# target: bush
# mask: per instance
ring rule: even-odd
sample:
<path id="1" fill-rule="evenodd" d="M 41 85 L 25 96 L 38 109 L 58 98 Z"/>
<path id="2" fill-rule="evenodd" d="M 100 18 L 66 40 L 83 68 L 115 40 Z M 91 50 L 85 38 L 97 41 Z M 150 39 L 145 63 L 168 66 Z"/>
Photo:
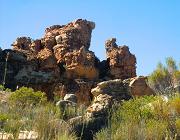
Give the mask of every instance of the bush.
<path id="1" fill-rule="evenodd" d="M 0 91 L 12 92 L 11 91 L 11 89 L 7 88 L 6 88 L 2 85 L 0 85 Z"/>
<path id="2" fill-rule="evenodd" d="M 110 118 L 108 127 L 103 129 L 103 130 L 96 134 L 96 139 L 99 140 L 105 139 L 122 140 L 133 139 L 137 140 L 148 139 L 156 139 L 160 140 L 165 139 L 175 139 L 179 131 L 179 114 L 178 114 L 180 102 L 179 103 L 180 98 L 178 97 L 172 97 L 168 102 L 163 100 L 164 99 L 160 96 L 144 96 L 146 97 L 142 97 L 123 102 L 123 104 L 118 107 L 113 108 L 111 112 L 112 112 L 112 114 Z"/>
<path id="3" fill-rule="evenodd" d="M 159 63 L 154 71 L 149 75 L 148 79 L 149 85 L 150 85 L 152 89 L 154 89 L 157 94 L 168 94 L 166 95 L 174 94 L 176 89 L 175 88 L 180 85 L 180 71 L 177 66 L 175 60 L 172 59 L 174 58 L 169 57 L 167 58 L 166 59 L 166 64 L 164 65 L 161 63 Z"/>
<path id="4" fill-rule="evenodd" d="M 57 140 L 61 139 L 66 140 L 75 140 L 76 138 L 74 132 L 72 132 L 71 128 L 68 123 L 67 123 L 63 120 L 64 118 L 64 112 L 61 112 L 60 108 L 53 103 L 51 102 L 47 102 L 47 99 L 44 93 L 39 91 L 35 91 L 31 88 L 23 87 L 11 93 L 8 99 L 9 99 L 7 103 L 3 104 L 0 103 L 0 131 L 6 133 L 11 133 L 14 139 L 18 139 L 18 138 L 20 131 L 33 131 L 38 133 L 38 139 L 41 140 L 47 139 L 48 140 Z M 81 113 L 81 109 L 77 108 L 76 110 L 72 110 L 72 108 L 66 108 L 65 111 L 65 115 L 67 115 L 67 118 L 73 117 L 78 115 L 78 113 Z"/>
<path id="5" fill-rule="evenodd" d="M 31 105 L 35 105 L 41 103 L 45 103 L 47 100 L 46 96 L 44 95 L 46 94 L 40 91 L 35 92 L 32 88 L 22 87 L 21 88 L 12 93 L 9 98 L 10 103 L 21 106 Z"/>
<path id="6" fill-rule="evenodd" d="M 58 140 L 62 138 L 65 140 L 75 140 L 75 136 L 74 133 L 70 133 L 70 128 L 68 124 L 64 121 L 60 118 L 62 118 L 61 113 L 58 107 L 51 103 L 46 103 L 48 104 L 38 104 L 35 106 L 25 106 L 22 108 L 18 106 L 9 106 L 5 108 L 6 109 L 0 107 L 0 119 L 5 123 L 2 123 L 1 132 L 6 132 L 12 134 L 15 139 L 17 139 L 20 132 L 21 131 L 32 131 L 32 130 L 38 133 L 38 139 L 41 140 L 47 139 L 48 140 Z"/>
<path id="7" fill-rule="evenodd" d="M 4 91 L 4 89 L 5 89 L 3 85 L 0 85 L 0 91 Z"/>

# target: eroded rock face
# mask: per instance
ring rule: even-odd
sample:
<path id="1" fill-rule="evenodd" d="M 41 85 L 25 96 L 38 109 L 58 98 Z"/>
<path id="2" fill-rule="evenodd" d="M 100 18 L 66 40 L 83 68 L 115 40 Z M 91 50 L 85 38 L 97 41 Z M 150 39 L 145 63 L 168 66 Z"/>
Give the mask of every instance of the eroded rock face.
<path id="1" fill-rule="evenodd" d="M 60 25 L 55 25 L 50 27 L 46 29 L 45 36 L 45 38 L 52 37 L 56 37 L 56 41 L 58 45 L 65 47 L 63 48 L 76 49 L 74 48 L 79 49 L 83 46 L 87 49 L 89 49 L 90 45 L 91 37 L 91 33 L 92 31 L 95 27 L 95 23 L 90 21 L 79 19 L 66 25 L 58 26 Z"/>
<path id="2" fill-rule="evenodd" d="M 121 101 L 126 100 L 130 100 L 128 99 L 135 97 L 133 96 L 137 96 L 154 95 L 155 94 L 153 90 L 149 87 L 146 81 L 146 77 L 141 76 L 137 77 L 131 78 L 124 80 L 118 79 L 106 81 L 98 83 L 96 87 L 90 90 L 94 98 L 92 105 L 88 107 L 87 112 L 87 114 L 86 114 L 88 118 L 104 116 L 106 116 L 109 108 L 111 108 L 113 104 L 117 103 L 121 103 Z"/>
<path id="3" fill-rule="evenodd" d="M 55 55 L 60 55 L 60 54 L 62 55 L 62 59 L 58 60 L 58 63 L 63 64 L 64 64 L 66 69 L 66 73 L 65 74 L 67 78 L 71 79 L 80 78 L 85 78 L 93 80 L 94 79 L 98 79 L 98 77 L 99 73 L 97 68 L 95 66 L 95 56 L 93 52 L 84 49 L 86 48 L 82 47 L 78 50 L 75 50 L 71 52 L 68 51 L 68 52 L 62 54 L 61 53 L 60 51 L 59 54 L 57 49 L 57 53 L 55 50 Z"/>
<path id="4" fill-rule="evenodd" d="M 15 89 L 16 85 L 15 80 L 14 78 L 17 74 L 24 66 L 28 64 L 27 59 L 25 55 L 23 53 L 11 50 L 4 50 L 1 52 L 0 61 L 0 84 L 5 84 L 7 88 Z"/>
<path id="5" fill-rule="evenodd" d="M 77 98 L 77 103 L 80 104 L 89 105 L 92 99 L 91 89 L 93 86 L 94 82 L 92 81 L 86 81 L 79 79 L 75 79 L 77 80 L 67 80 L 67 81 L 62 83 L 58 83 L 55 87 L 54 92 L 55 95 L 61 97 L 65 97 L 66 94 L 74 94 Z"/>
<path id="6" fill-rule="evenodd" d="M 116 39 L 114 38 L 107 40 L 105 44 L 107 56 L 107 59 L 109 63 L 110 71 L 110 75 L 113 79 L 117 79 L 117 78 L 121 79 L 125 79 L 133 77 L 137 76 L 136 75 L 136 59 L 135 55 L 131 54 L 129 50 L 128 46 L 118 46 L 116 43 Z"/>
<path id="7" fill-rule="evenodd" d="M 69 24 L 65 26 L 59 27 L 61 26 L 54 26 L 46 29 L 46 32 L 45 37 L 50 35 L 51 36 L 55 36 L 56 41 L 57 45 L 53 47 L 54 53 L 57 60 L 57 63 L 64 64 L 66 67 L 67 73 L 66 71 L 66 76 L 69 78 L 82 78 L 93 79 L 97 79 L 99 74 L 98 70 L 95 66 L 95 57 L 94 53 L 88 50 L 90 45 L 91 37 L 91 33 L 92 31 L 95 27 L 95 23 L 88 21 L 80 19 L 76 21 Z"/>
<path id="8" fill-rule="evenodd" d="M 17 85 L 18 86 L 25 86 L 34 88 L 36 90 L 40 90 L 47 93 L 48 97 L 53 98 L 53 95 L 63 97 L 67 94 L 74 94 L 77 98 L 77 104 L 81 104 L 90 105 L 92 98 L 96 96 L 91 90 L 95 85 L 101 81 L 105 80 L 120 79 L 131 78 L 136 75 L 135 68 L 136 60 L 135 56 L 130 53 L 127 46 L 117 46 L 115 38 L 106 41 L 107 60 L 101 62 L 90 49 L 91 35 L 92 31 L 95 27 L 95 23 L 93 22 L 81 19 L 79 19 L 66 25 L 54 25 L 48 28 L 46 28 L 44 36 L 42 38 L 34 40 L 29 37 L 19 37 L 12 45 L 14 50 L 0 50 L 0 82 L 3 83 L 4 81 L 5 68 L 7 70 L 6 73 L 5 85 L 9 88 L 15 89 Z M 99 94 L 115 97 L 116 91 L 113 89 L 120 90 L 116 87 L 124 87 L 121 85 L 115 84 L 115 81 L 112 85 L 110 81 L 104 84 L 110 86 L 109 91 L 105 88 L 103 89 L 103 93 L 98 93 L 97 97 L 98 96 L 103 97 Z M 97 85 L 101 88 L 101 85 Z M 6 66 L 5 66 L 7 62 L 7 68 Z M 118 83 L 125 84 L 120 82 Z"/>
<path id="9" fill-rule="evenodd" d="M 42 50 L 38 52 L 37 57 L 37 58 L 39 61 L 39 70 L 57 70 L 58 72 L 58 66 L 56 62 L 56 59 L 52 51 L 46 48 L 42 49 Z"/>
<path id="10" fill-rule="evenodd" d="M 30 37 L 18 37 L 14 43 L 12 44 L 13 48 L 13 50 L 19 50 L 17 51 L 26 50 L 30 50 L 31 48 L 31 41 L 32 41 Z"/>

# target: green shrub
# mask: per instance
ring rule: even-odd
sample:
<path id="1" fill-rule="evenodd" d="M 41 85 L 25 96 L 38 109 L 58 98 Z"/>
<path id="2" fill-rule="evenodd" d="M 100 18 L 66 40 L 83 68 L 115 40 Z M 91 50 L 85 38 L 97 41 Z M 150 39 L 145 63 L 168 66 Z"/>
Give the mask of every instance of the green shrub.
<path id="1" fill-rule="evenodd" d="M 7 88 L 6 88 L 2 85 L 0 85 L 0 91 L 12 92 L 11 91 L 11 89 Z"/>
<path id="2" fill-rule="evenodd" d="M 5 122 L 6 124 L 6 120 L 7 121 L 9 117 L 8 114 L 2 113 L 0 115 L 0 128 L 3 129 L 4 125 Z"/>
<path id="3" fill-rule="evenodd" d="M 175 132 L 179 132 L 179 124 L 178 120 L 179 118 L 179 114 L 177 113 L 179 110 L 179 106 L 180 102 L 179 101 L 180 97 L 172 97 L 168 102 L 163 100 L 162 97 L 158 96 L 147 96 L 143 97 L 137 98 L 127 101 L 124 102 L 118 107 L 113 108 L 108 127 L 104 129 L 96 134 L 96 139 L 99 140 L 109 138 L 107 139 L 120 140 L 139 140 L 146 139 L 144 140 L 155 139 L 159 140 L 166 139 L 173 139 L 175 138 L 177 133 Z"/>
<path id="4" fill-rule="evenodd" d="M 0 114 L 0 121 L 3 122 L 7 120 L 8 118 L 8 114 Z"/>
<path id="5" fill-rule="evenodd" d="M 46 94 L 40 91 L 36 91 L 36 93 L 32 88 L 22 87 L 21 88 L 17 90 L 10 95 L 9 100 L 12 104 L 23 106 L 28 105 L 33 105 L 46 102 L 47 100 L 46 96 L 44 95 Z"/>
<path id="6" fill-rule="evenodd" d="M 3 105 L 0 104 L 0 131 L 3 132 L 9 133 L 13 135 L 14 139 L 17 139 L 20 131 L 32 131 L 32 130 L 38 133 L 38 139 L 41 140 L 74 140 L 76 139 L 75 135 L 71 130 L 70 126 L 63 120 L 64 117 L 62 112 L 61 111 L 58 106 L 57 106 L 53 103 L 47 101 L 45 94 L 39 91 L 37 91 L 37 92 L 30 88 L 23 87 L 11 93 L 9 99 L 8 103 Z M 66 114 L 68 118 L 72 117 L 77 115 L 80 111 L 74 112 L 72 111 L 74 110 L 66 110 Z"/>
<path id="7" fill-rule="evenodd" d="M 4 91 L 4 89 L 5 89 L 3 85 L 0 85 L 0 91 Z"/>

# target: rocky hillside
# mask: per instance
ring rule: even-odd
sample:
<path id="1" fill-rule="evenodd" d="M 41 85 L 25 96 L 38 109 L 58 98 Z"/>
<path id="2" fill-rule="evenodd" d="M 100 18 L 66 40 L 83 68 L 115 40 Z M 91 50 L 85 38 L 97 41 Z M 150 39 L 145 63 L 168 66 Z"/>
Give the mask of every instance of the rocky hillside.
<path id="1" fill-rule="evenodd" d="M 136 57 L 132 54 L 127 46 L 117 46 L 115 38 L 108 39 L 105 43 L 106 55 L 106 60 L 101 61 L 96 57 L 94 52 L 90 51 L 91 34 L 93 29 L 95 28 L 95 23 L 87 20 L 79 19 L 66 25 L 56 25 L 46 28 L 44 36 L 40 39 L 34 40 L 29 37 L 18 37 L 12 45 L 13 49 L 4 50 L 0 50 L 0 84 L 13 90 L 22 86 L 31 87 L 36 91 L 39 90 L 45 92 L 49 100 L 58 99 L 62 99 L 56 105 L 63 109 L 69 105 L 73 106 L 86 105 L 86 112 L 81 116 L 69 119 L 68 122 L 72 126 L 78 137 L 82 137 L 84 139 L 93 139 L 96 132 L 97 132 L 108 123 L 108 113 L 112 106 L 125 100 L 128 100 L 134 96 L 150 95 L 155 94 L 146 82 L 146 77 L 141 76 L 136 78 Z M 87 127 L 83 127 L 85 123 Z"/>

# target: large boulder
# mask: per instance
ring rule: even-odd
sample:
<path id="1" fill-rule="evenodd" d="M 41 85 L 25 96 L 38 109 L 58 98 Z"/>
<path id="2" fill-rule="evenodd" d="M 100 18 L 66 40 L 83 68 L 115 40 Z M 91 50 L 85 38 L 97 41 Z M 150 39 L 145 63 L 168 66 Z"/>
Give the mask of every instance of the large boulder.
<path id="1" fill-rule="evenodd" d="M 128 90 L 128 85 L 125 83 L 120 79 L 116 79 L 114 80 L 104 81 L 97 84 L 97 87 L 96 87 L 91 90 L 91 94 L 92 93 L 94 97 L 96 97 L 100 94 L 106 94 L 111 96 L 117 99 L 119 98 L 120 99 L 125 99 L 130 97 L 130 94 Z"/>
<path id="2" fill-rule="evenodd" d="M 108 112 L 108 111 L 112 106 L 115 103 L 119 102 L 119 103 L 123 100 L 127 100 L 131 98 L 130 92 L 129 91 L 128 84 L 120 79 L 114 79 L 116 80 L 111 80 L 98 83 L 96 87 L 91 90 L 91 92 L 94 97 L 93 103 L 87 109 L 86 117 L 89 118 L 100 117 L 105 116 L 103 117 L 107 116 Z"/>
<path id="3" fill-rule="evenodd" d="M 147 81 L 147 77 L 141 76 L 137 77 L 131 78 L 129 85 L 130 91 L 132 96 L 138 96 L 151 95 L 155 95 L 155 92 L 148 86 Z"/>

